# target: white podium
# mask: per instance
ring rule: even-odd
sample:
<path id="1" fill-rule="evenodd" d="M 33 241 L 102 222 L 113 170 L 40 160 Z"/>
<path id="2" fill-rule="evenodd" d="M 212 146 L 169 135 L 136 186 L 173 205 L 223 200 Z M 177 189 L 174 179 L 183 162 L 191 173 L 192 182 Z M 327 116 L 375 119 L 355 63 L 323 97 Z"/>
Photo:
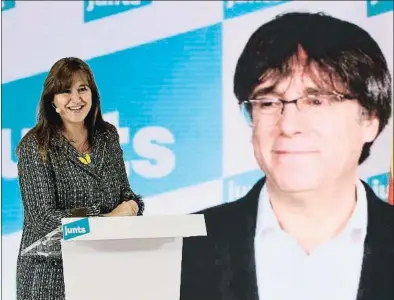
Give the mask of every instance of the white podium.
<path id="1" fill-rule="evenodd" d="M 63 235 L 61 242 L 64 272 L 66 300 L 179 300 L 180 294 L 182 247 L 183 238 L 206 235 L 205 219 L 203 215 L 184 215 L 180 216 L 109 217 L 77 218 L 62 219 Z"/>

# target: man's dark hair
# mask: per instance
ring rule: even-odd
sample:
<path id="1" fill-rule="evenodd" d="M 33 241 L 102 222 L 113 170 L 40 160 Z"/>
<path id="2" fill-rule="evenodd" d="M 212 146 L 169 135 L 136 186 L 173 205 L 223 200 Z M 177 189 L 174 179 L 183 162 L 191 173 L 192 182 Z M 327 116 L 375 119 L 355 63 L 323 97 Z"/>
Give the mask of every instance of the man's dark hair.
<path id="1" fill-rule="evenodd" d="M 237 63 L 234 78 L 234 92 L 239 101 L 247 100 L 256 85 L 266 78 L 272 78 L 279 79 L 288 76 L 291 71 L 294 60 L 301 46 L 307 56 L 306 67 L 313 66 L 323 76 L 318 76 L 325 86 L 330 86 L 334 91 L 339 81 L 350 95 L 359 101 L 360 105 L 366 109 L 371 116 L 377 116 L 380 122 L 378 136 L 387 124 L 391 114 L 391 78 L 385 58 L 380 48 L 373 38 L 364 30 L 357 25 L 320 13 L 287 13 L 279 16 L 258 28 L 249 39 Z M 373 142 L 365 143 L 359 161 L 359 165 L 368 158 Z"/>

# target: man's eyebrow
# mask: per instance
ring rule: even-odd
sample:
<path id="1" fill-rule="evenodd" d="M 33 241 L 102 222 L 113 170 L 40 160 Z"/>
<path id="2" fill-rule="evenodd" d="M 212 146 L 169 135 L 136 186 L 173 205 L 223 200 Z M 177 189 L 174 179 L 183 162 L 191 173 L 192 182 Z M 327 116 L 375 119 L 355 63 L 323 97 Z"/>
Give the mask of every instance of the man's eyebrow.
<path id="1" fill-rule="evenodd" d="M 273 90 L 275 89 L 275 85 L 270 85 L 272 86 L 259 87 L 254 90 L 251 96 L 251 98 L 256 98 L 254 97 L 262 96 L 268 94 L 278 94 Z"/>
<path id="2" fill-rule="evenodd" d="M 269 94 L 275 96 L 282 96 L 280 95 L 282 94 L 277 91 L 275 91 L 276 87 L 276 85 L 272 85 L 268 86 L 265 86 L 257 87 L 253 92 L 250 98 L 254 98 L 262 96 Z M 327 89 L 322 89 L 318 87 L 310 86 L 303 88 L 303 94 L 315 94 L 330 93 L 331 91 Z"/>
<path id="3" fill-rule="evenodd" d="M 305 87 L 303 90 L 304 94 L 312 94 L 325 93 L 329 92 L 327 90 L 323 90 L 316 87 Z"/>

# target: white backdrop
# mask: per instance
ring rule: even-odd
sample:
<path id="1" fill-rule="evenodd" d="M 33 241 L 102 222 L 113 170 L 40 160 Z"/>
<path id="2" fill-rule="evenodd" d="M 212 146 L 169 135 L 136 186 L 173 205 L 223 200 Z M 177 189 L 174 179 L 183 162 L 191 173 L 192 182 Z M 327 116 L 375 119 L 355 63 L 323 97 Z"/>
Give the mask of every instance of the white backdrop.
<path id="1" fill-rule="evenodd" d="M 23 219 L 23 213 L 17 180 L 15 148 L 22 135 L 34 125 L 36 108 L 46 73 L 56 60 L 66 56 L 76 56 L 86 60 L 92 68 L 101 94 L 105 118 L 118 127 L 132 188 L 146 197 L 146 214 L 183 214 L 233 200 L 243 195 L 262 174 L 258 169 L 252 153 L 249 130 L 243 120 L 232 92 L 232 80 L 237 59 L 251 33 L 264 22 L 278 14 L 290 11 L 323 12 L 356 23 L 368 31 L 379 43 L 392 71 L 393 61 L 393 1 L 385 1 L 164 1 L 2 1 L 2 113 L 2 176 L 3 300 L 13 300 L 15 291 L 15 265 Z M 360 177 L 367 180 L 383 199 L 387 199 L 387 191 L 392 121 L 389 126 L 375 143 L 372 156 L 361 168 Z"/>

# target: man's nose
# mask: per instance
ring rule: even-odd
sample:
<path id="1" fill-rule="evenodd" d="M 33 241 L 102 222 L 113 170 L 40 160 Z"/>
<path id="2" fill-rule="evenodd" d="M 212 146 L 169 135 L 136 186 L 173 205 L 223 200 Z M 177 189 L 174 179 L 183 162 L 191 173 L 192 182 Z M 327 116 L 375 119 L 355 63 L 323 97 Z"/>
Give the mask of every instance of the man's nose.
<path id="1" fill-rule="evenodd" d="M 292 136 L 296 134 L 301 133 L 303 130 L 305 120 L 298 108 L 297 109 L 296 103 L 289 103 L 283 106 L 281 115 L 279 116 L 278 125 L 280 130 L 283 135 L 288 136 Z"/>

